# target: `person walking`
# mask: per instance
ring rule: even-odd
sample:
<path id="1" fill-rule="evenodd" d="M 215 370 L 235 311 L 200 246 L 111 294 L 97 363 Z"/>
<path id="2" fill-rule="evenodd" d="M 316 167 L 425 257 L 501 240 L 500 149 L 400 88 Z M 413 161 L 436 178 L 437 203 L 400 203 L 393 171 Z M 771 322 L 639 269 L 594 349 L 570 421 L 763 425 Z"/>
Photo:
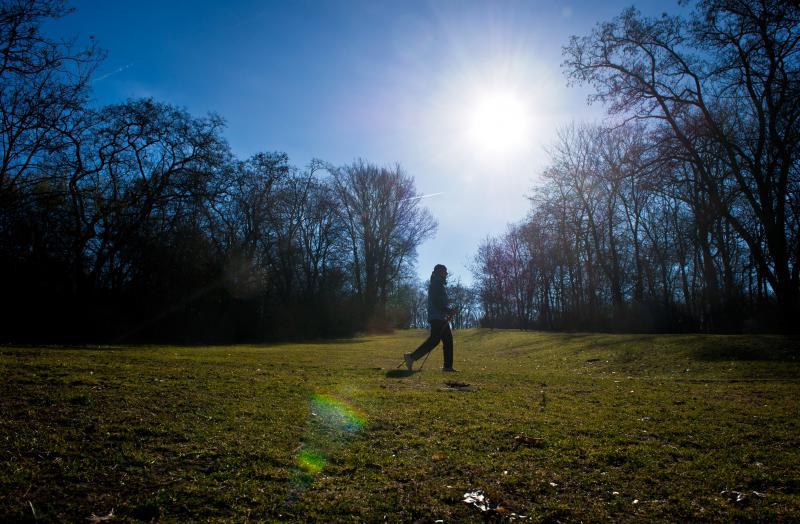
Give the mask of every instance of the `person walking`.
<path id="1" fill-rule="evenodd" d="M 437 264 L 432 273 L 428 289 L 427 306 L 428 321 L 430 325 L 430 335 L 413 353 L 404 353 L 404 360 L 408 371 L 412 371 L 414 362 L 426 355 L 436 347 L 441 340 L 443 344 L 444 362 L 442 372 L 452 372 L 456 371 L 453 367 L 453 338 L 449 323 L 450 319 L 457 311 L 450 307 L 446 290 L 447 268 L 441 264 Z"/>

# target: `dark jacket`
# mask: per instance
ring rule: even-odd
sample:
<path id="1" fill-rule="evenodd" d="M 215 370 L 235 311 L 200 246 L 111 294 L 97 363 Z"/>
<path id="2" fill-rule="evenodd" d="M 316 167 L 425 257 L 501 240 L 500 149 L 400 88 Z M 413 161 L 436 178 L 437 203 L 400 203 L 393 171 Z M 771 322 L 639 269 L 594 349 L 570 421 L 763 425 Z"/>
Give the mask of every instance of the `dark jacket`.
<path id="1" fill-rule="evenodd" d="M 445 287 L 445 280 L 439 275 L 434 272 L 431 276 L 428 291 L 427 303 L 428 313 L 428 321 L 441 320 L 446 320 L 446 316 L 450 313 L 449 301 Z"/>

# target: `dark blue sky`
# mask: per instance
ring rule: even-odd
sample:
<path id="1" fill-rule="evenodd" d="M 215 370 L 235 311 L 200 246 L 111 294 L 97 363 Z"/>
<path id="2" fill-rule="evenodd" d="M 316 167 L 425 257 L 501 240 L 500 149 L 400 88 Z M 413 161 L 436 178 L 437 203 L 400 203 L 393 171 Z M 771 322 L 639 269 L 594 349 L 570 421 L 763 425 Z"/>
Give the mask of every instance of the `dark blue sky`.
<path id="1" fill-rule="evenodd" d="M 556 129 L 570 122 L 603 118 L 601 108 L 585 106 L 586 90 L 568 89 L 560 68 L 561 48 L 572 34 L 586 35 L 596 23 L 617 15 L 632 2 L 406 1 L 175 1 L 171 0 L 126 2 L 85 0 L 71 2 L 78 11 L 48 28 L 60 36 L 94 37 L 109 54 L 93 80 L 95 100 L 100 105 L 148 95 L 186 108 L 196 116 L 215 111 L 227 120 L 226 135 L 235 153 L 243 158 L 259 151 L 285 151 L 299 168 L 315 157 L 340 165 L 360 157 L 379 164 L 400 163 L 416 180 L 419 191 L 443 194 L 423 200 L 440 224 L 437 237 L 420 247 L 419 274 L 426 277 L 435 263 L 447 263 L 454 275 L 470 282 L 467 266 L 481 239 L 503 232 L 507 223 L 521 220 L 529 208 L 525 197 L 547 159 L 542 148 L 553 141 Z M 470 139 L 463 131 L 483 99 L 497 91 L 512 93 L 524 109 L 524 145 L 488 153 L 474 136 Z M 677 8 L 675 2 L 635 2 L 644 13 L 652 15 Z"/>

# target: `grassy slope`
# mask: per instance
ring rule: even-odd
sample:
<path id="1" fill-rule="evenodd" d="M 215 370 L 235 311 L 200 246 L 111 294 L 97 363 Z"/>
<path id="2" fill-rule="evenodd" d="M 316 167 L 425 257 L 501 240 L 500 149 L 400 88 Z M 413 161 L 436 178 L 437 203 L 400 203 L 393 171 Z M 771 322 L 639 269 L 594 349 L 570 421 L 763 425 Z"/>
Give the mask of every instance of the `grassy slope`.
<path id="1" fill-rule="evenodd" d="M 256 347 L 0 348 L 0 521 L 29 519 L 81 521 L 110 513 L 123 520 L 300 520 L 481 521 L 485 515 L 462 502 L 464 492 L 479 489 L 506 509 L 492 518 L 556 521 L 800 520 L 800 344 L 778 337 L 579 335 L 474 330 L 456 333 L 456 376 L 441 374 L 441 349 L 437 349 L 419 374 L 392 373 L 401 355 L 424 339 L 422 331 L 330 343 Z M 447 390 L 446 379 L 470 383 L 471 391 Z"/>

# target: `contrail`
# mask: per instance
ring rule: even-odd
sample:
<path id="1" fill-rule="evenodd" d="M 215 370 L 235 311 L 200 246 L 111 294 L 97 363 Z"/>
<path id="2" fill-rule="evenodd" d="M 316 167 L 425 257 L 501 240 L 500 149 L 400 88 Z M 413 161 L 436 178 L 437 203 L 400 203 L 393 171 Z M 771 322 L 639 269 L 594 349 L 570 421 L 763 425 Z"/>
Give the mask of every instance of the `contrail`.
<path id="1" fill-rule="evenodd" d="M 113 75 L 121 72 L 129 68 L 134 65 L 134 62 L 132 62 L 128 64 L 124 66 L 123 66 L 92 80 L 92 83 L 100 81 L 105 79 Z"/>
<path id="2" fill-rule="evenodd" d="M 444 192 L 439 192 L 435 193 L 417 196 L 399 200 L 396 202 L 401 202 L 415 200 L 427 198 L 444 194 Z"/>

